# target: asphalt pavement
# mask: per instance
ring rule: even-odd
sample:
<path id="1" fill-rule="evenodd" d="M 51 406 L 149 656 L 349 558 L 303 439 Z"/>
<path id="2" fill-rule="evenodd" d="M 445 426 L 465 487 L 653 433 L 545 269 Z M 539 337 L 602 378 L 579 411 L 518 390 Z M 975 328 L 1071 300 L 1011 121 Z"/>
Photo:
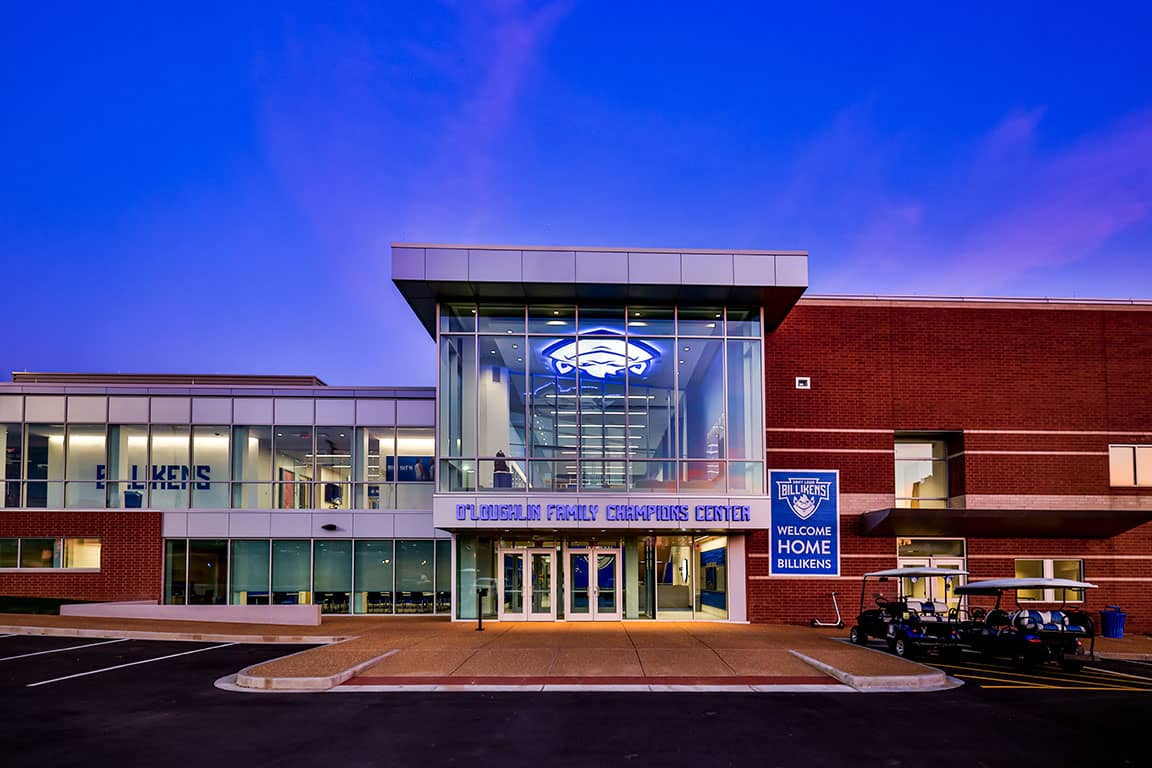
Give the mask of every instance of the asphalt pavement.
<path id="1" fill-rule="evenodd" d="M 971 679 L 962 687 L 948 692 L 887 694 L 536 693 L 239 693 L 215 689 L 213 681 L 245 667 L 304 647 L 11 636 L 0 638 L 0 748 L 7 764 L 70 765 L 261 766 L 540 766 L 644 765 L 743 766 L 1013 766 L 1042 764 L 1103 766 L 1147 764 L 1146 724 L 1152 712 L 1152 667 L 1130 664 L 1111 669 L 1123 685 L 1073 686 L 1048 682 L 992 687 Z"/>

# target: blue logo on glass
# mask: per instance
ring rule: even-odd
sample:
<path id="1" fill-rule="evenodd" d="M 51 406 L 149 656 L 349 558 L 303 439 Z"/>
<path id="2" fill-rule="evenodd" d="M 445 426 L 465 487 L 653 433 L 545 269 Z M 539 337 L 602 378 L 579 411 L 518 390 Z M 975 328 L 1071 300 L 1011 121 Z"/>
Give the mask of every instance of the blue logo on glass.
<path id="1" fill-rule="evenodd" d="M 618 376 L 626 371 L 635 376 L 646 377 L 660 356 L 660 352 L 654 346 L 638 340 L 627 340 L 622 333 L 609 329 L 596 329 L 573 339 L 558 340 L 543 349 L 542 354 L 557 374 L 566 375 L 578 368 L 584 374 L 597 379 Z"/>

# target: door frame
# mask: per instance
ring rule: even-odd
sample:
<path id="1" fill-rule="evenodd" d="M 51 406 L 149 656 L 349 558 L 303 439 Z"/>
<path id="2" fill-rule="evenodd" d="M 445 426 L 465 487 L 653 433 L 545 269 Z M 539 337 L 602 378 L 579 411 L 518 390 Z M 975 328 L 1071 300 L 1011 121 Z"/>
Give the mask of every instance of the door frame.
<path id="1" fill-rule="evenodd" d="M 953 555 L 945 555 L 943 556 L 914 556 L 902 557 L 898 559 L 898 567 L 946 567 L 954 565 L 961 571 L 966 570 L 966 558 Z M 942 596 L 934 594 L 935 590 L 935 580 L 944 577 L 929 577 L 929 598 L 936 602 L 943 602 L 953 607 L 950 601 L 954 602 L 956 598 L 952 597 L 955 587 L 963 584 L 967 581 L 963 575 L 958 575 L 956 580 L 951 590 L 947 590 L 948 594 Z M 901 579 L 900 590 L 903 594 L 903 583 Z"/>
<path id="2" fill-rule="evenodd" d="M 564 570 L 565 619 L 569 621 L 621 621 L 623 617 L 623 599 L 622 564 L 623 548 L 618 546 L 606 547 L 595 546 L 582 548 L 569 548 L 565 546 L 563 550 Z M 588 597 L 589 609 L 587 613 L 576 613 L 572 611 L 571 600 L 574 593 L 572 589 L 572 577 L 575 570 L 571 565 L 571 555 L 586 555 L 589 559 L 589 580 Z M 599 588 L 598 583 L 599 575 L 598 558 L 599 554 L 609 554 L 614 556 L 614 571 L 616 598 L 614 611 L 606 612 L 599 609 Z"/>
<path id="3" fill-rule="evenodd" d="M 557 613 L 557 554 L 554 548 L 544 548 L 508 547 L 498 549 L 497 554 L 498 575 L 497 580 L 497 616 L 499 621 L 555 621 Z M 550 564 L 550 612 L 532 612 L 533 597 L 532 568 L 532 556 L 539 554 L 548 555 Z M 506 588 L 504 568 L 504 559 L 506 555 L 518 555 L 521 559 L 521 599 L 522 611 L 515 613 L 505 612 L 505 598 Z"/>

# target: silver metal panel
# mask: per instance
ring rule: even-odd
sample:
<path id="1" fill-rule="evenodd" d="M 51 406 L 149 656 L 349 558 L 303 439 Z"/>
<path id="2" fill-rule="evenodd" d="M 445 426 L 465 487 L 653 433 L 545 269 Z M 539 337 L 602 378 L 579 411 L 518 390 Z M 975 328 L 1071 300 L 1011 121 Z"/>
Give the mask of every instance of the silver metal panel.
<path id="1" fill-rule="evenodd" d="M 681 283 L 681 257 L 679 253 L 630 252 L 627 257 L 628 265 L 628 282 L 634 285 L 677 284 Z"/>
<path id="2" fill-rule="evenodd" d="M 425 279 L 431 281 L 468 281 L 468 251 L 464 249 L 431 249 L 426 252 L 425 261 Z"/>
<path id="3" fill-rule="evenodd" d="M 707 254 L 685 253 L 681 255 L 681 278 L 683 283 L 687 285 L 735 285 L 733 262 L 733 255 L 726 253 Z"/>
<path id="4" fill-rule="evenodd" d="M 401 400 L 396 402 L 396 425 L 401 426 L 435 426 L 435 402 L 431 400 Z"/>
<path id="5" fill-rule="evenodd" d="M 26 420 L 31 423 L 43 423 L 47 422 L 54 423 L 65 421 L 65 396 L 27 396 L 25 406 L 25 412 Z"/>
<path id="6" fill-rule="evenodd" d="M 271 513 L 263 512 L 244 512 L 234 511 L 230 514 L 229 523 L 229 535 L 234 538 L 266 538 L 271 536 Z"/>
<path id="7" fill-rule="evenodd" d="M 227 538 L 229 534 L 229 512 L 207 512 L 193 511 L 188 514 L 188 536 L 193 538 L 198 537 Z"/>
<path id="8" fill-rule="evenodd" d="M 115 424 L 148 423 L 149 418 L 149 403 L 147 397 L 111 397 L 109 403 L 109 411 L 108 422 Z"/>
<path id="9" fill-rule="evenodd" d="M 312 425 L 314 417 L 314 400 L 307 398 L 287 398 L 283 399 L 277 398 L 275 402 L 275 423 L 279 425 Z"/>
<path id="10" fill-rule="evenodd" d="M 761 255 L 733 254 L 734 284 L 745 286 L 775 286 L 775 261 L 773 255 Z"/>
<path id="11" fill-rule="evenodd" d="M 240 425 L 273 425 L 273 401 L 268 398 L 235 398 L 233 405 L 233 422 Z"/>
<path id="12" fill-rule="evenodd" d="M 67 406 L 67 413 L 68 421 L 75 423 L 83 422 L 92 423 L 104 423 L 107 418 L 108 409 L 107 404 L 107 398 L 102 396 L 69 396 Z"/>
<path id="13" fill-rule="evenodd" d="M 350 538 L 353 534 L 353 513 L 344 511 L 321 511 L 312 512 L 312 537 L 317 538 Z M 336 525 L 336 530 L 324 530 L 324 525 Z"/>
<path id="14" fill-rule="evenodd" d="M 402 248 L 392 247 L 392 279 L 425 280 L 425 250 L 421 248 Z"/>
<path id="15" fill-rule="evenodd" d="M 332 399 L 322 398 L 315 401 L 315 418 L 317 424 L 336 426 L 353 424 L 355 419 L 356 404 L 354 400 L 348 399 Z"/>
<path id="16" fill-rule="evenodd" d="M 357 425 L 366 426 L 393 426 L 396 422 L 396 400 L 366 400 L 362 399 L 355 402 L 355 420 Z"/>
<path id="17" fill-rule="evenodd" d="M 23 421 L 23 397 L 19 395 L 0 395 L 0 421 L 17 423 Z"/>
<path id="18" fill-rule="evenodd" d="M 622 253 L 614 252 L 582 251 L 576 253 L 576 279 L 578 283 L 604 283 L 624 285 L 628 283 L 628 262 Z"/>
<path id="19" fill-rule="evenodd" d="M 186 538 L 188 534 L 188 513 L 184 512 L 164 512 L 162 523 L 162 536 L 165 538 Z"/>
<path id="20" fill-rule="evenodd" d="M 215 424 L 228 425 L 232 423 L 232 398 L 193 398 L 192 405 L 192 423 L 197 424 Z"/>
<path id="21" fill-rule="evenodd" d="M 521 252 L 517 250 L 502 250 L 498 251 L 478 250 L 468 250 L 468 279 L 477 282 L 500 282 L 519 283 L 523 282 L 522 259 Z"/>
<path id="22" fill-rule="evenodd" d="M 524 251 L 522 256 L 523 262 L 523 283 L 576 283 L 576 256 L 574 251 Z"/>
<path id="23" fill-rule="evenodd" d="M 311 530 L 311 513 L 307 511 L 293 512 L 272 512 L 270 522 L 270 536 L 275 538 L 290 537 L 306 538 L 310 536 Z"/>
<path id="24" fill-rule="evenodd" d="M 435 529 L 433 525 L 432 514 L 427 512 L 423 513 L 411 513 L 397 512 L 394 518 L 395 524 L 394 534 L 395 538 L 432 538 Z"/>
<path id="25" fill-rule="evenodd" d="M 797 255 L 775 255 L 776 271 L 776 285 L 783 286 L 807 287 L 809 278 L 808 271 L 808 257 Z"/>
<path id="26" fill-rule="evenodd" d="M 391 538 L 395 536 L 394 513 L 370 513 L 358 512 L 353 515 L 352 524 L 352 536 L 359 538 Z"/>
<path id="27" fill-rule="evenodd" d="M 150 403 L 150 420 L 154 423 L 186 424 L 190 422 L 191 412 L 191 398 L 185 397 L 153 397 Z"/>

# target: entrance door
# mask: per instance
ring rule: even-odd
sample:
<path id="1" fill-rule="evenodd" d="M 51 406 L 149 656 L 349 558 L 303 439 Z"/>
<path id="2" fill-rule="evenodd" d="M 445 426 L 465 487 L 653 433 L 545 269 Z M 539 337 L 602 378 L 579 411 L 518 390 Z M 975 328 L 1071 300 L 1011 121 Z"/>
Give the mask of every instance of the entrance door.
<path id="1" fill-rule="evenodd" d="M 537 620 L 550 621 L 556 619 L 556 552 L 549 549 L 518 549 L 514 550 L 499 550 L 500 576 L 498 583 L 499 601 L 498 618 L 503 621 L 514 621 Z"/>
<path id="2" fill-rule="evenodd" d="M 580 550 L 566 550 L 565 592 L 567 596 L 566 615 L 567 620 L 618 620 L 622 619 L 621 552 L 619 548 L 592 548 Z"/>
<path id="3" fill-rule="evenodd" d="M 901 590 L 904 597 L 920 600 L 931 600 L 935 602 L 947 603 L 949 608 L 957 607 L 958 599 L 954 595 L 954 589 L 964 583 L 964 576 L 958 576 L 953 578 L 937 577 L 919 578 L 915 582 L 906 577 L 901 579 Z M 899 567 L 928 567 L 955 570 L 964 570 L 964 558 L 942 557 L 923 557 L 921 558 L 900 558 L 898 562 Z"/>

